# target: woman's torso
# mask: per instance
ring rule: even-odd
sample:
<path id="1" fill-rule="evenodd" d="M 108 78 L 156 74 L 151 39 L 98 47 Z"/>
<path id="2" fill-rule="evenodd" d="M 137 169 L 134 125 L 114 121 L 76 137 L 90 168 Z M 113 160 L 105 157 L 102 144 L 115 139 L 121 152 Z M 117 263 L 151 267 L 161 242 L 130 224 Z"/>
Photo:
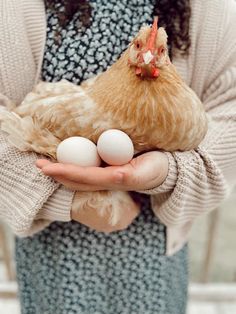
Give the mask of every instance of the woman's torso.
<path id="1" fill-rule="evenodd" d="M 49 227 L 32 237 L 23 239 L 17 239 L 16 246 L 16 255 L 19 284 L 23 314 L 47 314 L 51 313 L 64 314 L 72 313 L 97 314 L 144 314 L 163 314 L 184 313 L 187 281 L 186 248 L 182 249 L 179 253 L 170 258 L 165 256 L 166 236 L 166 227 L 154 216 L 150 203 L 150 197 L 143 195 L 138 195 L 142 206 L 141 213 L 129 227 L 125 230 L 109 234 L 99 233 L 75 222 L 63 223 L 58 222 L 52 223 Z M 112 1 L 99 0 L 91 2 L 93 8 L 92 13 L 92 25 L 86 29 L 81 26 L 77 13 L 68 25 L 58 28 L 58 20 L 55 14 L 48 7 L 47 14 L 47 37 L 42 72 L 42 78 L 47 81 L 57 81 L 63 78 L 78 84 L 84 80 L 104 70 L 115 61 L 127 46 L 131 38 L 139 29 L 142 24 L 152 22 L 153 0 Z M 64 10 L 58 0 L 58 10 Z"/>

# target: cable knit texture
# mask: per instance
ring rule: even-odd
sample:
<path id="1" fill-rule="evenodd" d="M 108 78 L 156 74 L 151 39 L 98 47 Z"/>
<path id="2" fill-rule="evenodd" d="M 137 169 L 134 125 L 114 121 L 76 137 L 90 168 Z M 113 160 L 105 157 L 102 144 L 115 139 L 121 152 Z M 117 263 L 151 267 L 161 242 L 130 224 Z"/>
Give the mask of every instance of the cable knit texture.
<path id="1" fill-rule="evenodd" d="M 195 218 L 202 213 L 212 210 L 228 195 L 234 183 L 236 170 L 236 39 L 235 35 L 236 23 L 236 5 L 234 0 L 223 1 L 219 0 L 192 0 L 192 13 L 190 33 L 192 43 L 189 56 L 185 58 L 178 56 L 173 60 L 178 70 L 189 86 L 193 88 L 204 104 L 209 117 L 209 130 L 206 137 L 196 150 L 187 152 L 166 153 L 169 159 L 169 173 L 164 183 L 159 187 L 146 191 L 139 191 L 152 195 L 152 203 L 154 212 L 167 227 L 167 254 L 171 255 L 182 247 L 188 237 L 188 233 Z M 73 193 L 59 185 L 49 178 L 41 174 L 34 166 L 37 155 L 33 153 L 21 153 L 7 144 L 2 133 L 0 139 L 0 158 L 1 168 L 0 187 L 1 217 L 11 226 L 15 233 L 22 235 L 31 234 L 49 224 L 51 220 L 70 220 L 69 214 Z M 38 80 L 42 62 L 46 32 L 44 6 L 42 0 L 35 0 L 33 4 L 31 0 L 0 0 L 0 94 L 0 104 L 5 105 L 11 100 L 18 104 L 31 89 Z"/>
<path id="2" fill-rule="evenodd" d="M 70 220 L 70 210 L 73 196 L 73 192 L 61 186 L 49 177 L 43 175 L 41 171 L 36 168 L 35 161 L 41 156 L 34 153 L 23 153 L 9 145 L 4 136 L 3 131 L 0 134 L 0 217 L 10 226 L 14 233 L 20 236 L 30 235 L 40 230 L 50 224 L 50 222 L 55 220 L 66 221 Z M 33 1 L 28 0 L 20 1 L 15 0 L 11 1 L 4 1 L 0 0 L 0 103 L 1 107 L 8 105 L 12 102 L 19 104 L 27 93 L 32 89 L 34 84 L 38 81 L 43 57 L 46 28 L 44 5 L 43 1 Z"/>

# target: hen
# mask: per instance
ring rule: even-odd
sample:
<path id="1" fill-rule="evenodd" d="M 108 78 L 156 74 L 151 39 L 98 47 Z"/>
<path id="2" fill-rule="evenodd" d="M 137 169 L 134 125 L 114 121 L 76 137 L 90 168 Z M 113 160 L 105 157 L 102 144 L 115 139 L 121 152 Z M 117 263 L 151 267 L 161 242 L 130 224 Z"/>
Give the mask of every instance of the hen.
<path id="1" fill-rule="evenodd" d="M 167 36 L 165 29 L 158 27 L 156 18 L 152 26 L 143 26 L 118 61 L 103 73 L 86 81 L 80 86 L 75 85 L 65 80 L 55 83 L 40 82 L 25 98 L 21 104 L 12 111 L 5 111 L 0 114 L 1 129 L 7 133 L 9 141 L 21 151 L 34 151 L 56 159 L 56 148 L 61 141 L 72 136 L 82 136 L 88 138 L 96 143 L 98 138 L 103 131 L 113 128 L 122 130 L 130 136 L 137 152 L 161 149 L 166 151 L 187 150 L 196 148 L 206 134 L 207 128 L 207 120 L 203 105 L 192 89 L 188 87 L 178 74 L 168 55 Z M 79 192 L 75 194 L 81 209 L 89 207 L 99 211 L 101 215 L 110 210 L 111 225 L 117 224 L 124 210 L 137 206 L 127 192 L 112 191 L 90 192 Z"/>

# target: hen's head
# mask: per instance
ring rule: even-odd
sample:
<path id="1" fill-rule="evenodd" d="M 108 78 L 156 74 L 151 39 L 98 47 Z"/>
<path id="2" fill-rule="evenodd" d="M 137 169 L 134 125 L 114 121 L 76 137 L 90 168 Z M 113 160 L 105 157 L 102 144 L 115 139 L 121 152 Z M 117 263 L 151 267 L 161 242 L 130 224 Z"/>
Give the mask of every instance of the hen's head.
<path id="1" fill-rule="evenodd" d="M 159 69 L 169 64 L 170 62 L 168 53 L 167 38 L 167 34 L 163 27 L 159 28 L 157 24 L 158 20 L 159 19 L 155 18 L 152 27 L 146 26 L 142 27 L 139 32 L 133 40 L 130 45 L 129 50 L 129 57 L 128 62 L 130 66 L 135 68 L 135 74 L 143 77 L 154 78 L 159 76 Z"/>

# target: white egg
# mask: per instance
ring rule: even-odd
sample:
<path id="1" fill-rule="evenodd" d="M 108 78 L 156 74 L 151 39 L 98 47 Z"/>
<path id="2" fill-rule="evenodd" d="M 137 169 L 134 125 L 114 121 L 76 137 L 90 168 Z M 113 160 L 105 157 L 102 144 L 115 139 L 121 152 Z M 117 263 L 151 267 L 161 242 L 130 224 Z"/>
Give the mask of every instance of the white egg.
<path id="1" fill-rule="evenodd" d="M 134 153 L 134 149 L 133 144 L 130 138 L 127 134 L 122 131 L 115 129 L 111 129 L 102 133 L 99 138 L 97 144 L 97 149 L 100 156 L 107 164 L 112 165 L 122 165 L 128 163 L 133 157 Z"/>
<path id="2" fill-rule="evenodd" d="M 57 150 L 57 160 L 62 163 L 69 163 L 74 164 L 80 166 L 99 166 L 101 162 L 101 160 L 98 154 L 96 145 L 91 141 L 88 139 L 83 137 L 79 137 L 75 136 L 76 137 L 71 137 L 64 140 L 58 145 Z"/>

